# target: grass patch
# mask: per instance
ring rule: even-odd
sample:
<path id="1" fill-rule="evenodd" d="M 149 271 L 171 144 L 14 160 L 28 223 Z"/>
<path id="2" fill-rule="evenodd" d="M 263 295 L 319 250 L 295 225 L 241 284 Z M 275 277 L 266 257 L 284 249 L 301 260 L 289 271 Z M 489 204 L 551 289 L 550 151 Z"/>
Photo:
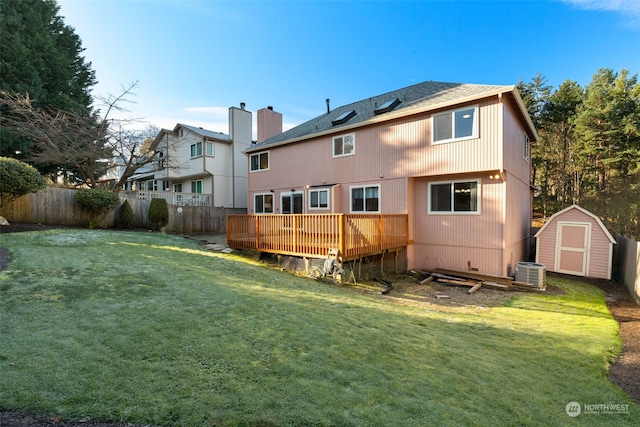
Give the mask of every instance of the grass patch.
<path id="1" fill-rule="evenodd" d="M 3 235 L 1 244 L 12 252 L 13 262 L 0 276 L 0 409 L 24 410 L 63 416 L 144 424 L 192 426 L 213 425 L 458 425 L 462 426 L 485 425 L 636 425 L 640 410 L 625 393 L 605 379 L 609 363 L 621 348 L 616 323 L 607 311 L 601 291 L 583 283 L 549 278 L 566 293 L 559 296 L 531 294 L 517 297 L 504 306 L 472 313 L 454 313 L 392 303 L 340 286 L 334 286 L 270 269 L 244 258 L 200 251 L 192 241 L 170 235 L 96 230 L 53 230 Z M 625 413 L 584 414 L 572 419 L 564 413 L 566 403 L 630 405 Z"/>

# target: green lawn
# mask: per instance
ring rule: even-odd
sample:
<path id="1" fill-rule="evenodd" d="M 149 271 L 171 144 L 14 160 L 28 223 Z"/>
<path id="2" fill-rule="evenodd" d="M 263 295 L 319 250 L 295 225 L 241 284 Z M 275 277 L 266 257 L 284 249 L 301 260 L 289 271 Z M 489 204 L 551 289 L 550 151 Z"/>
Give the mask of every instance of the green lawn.
<path id="1" fill-rule="evenodd" d="M 606 380 L 608 365 L 621 349 L 616 323 L 606 308 L 602 291 L 577 281 L 548 279 L 567 293 L 559 296 L 527 294 L 514 298 L 505 306 L 470 313 L 448 312 L 392 303 L 346 286 L 335 286 L 271 269 L 242 257 L 200 251 L 193 241 L 171 235 L 91 230 L 52 230 L 1 235 L 0 245 L 10 250 L 14 261 L 0 276 L 0 408 L 67 417 L 168 426 L 244 425 L 302 425 L 379 426 L 475 425 L 546 426 L 585 425 L 612 426 L 637 425 L 640 409 L 623 391 Z M 576 418 L 567 416 L 565 406 L 574 400 L 582 405 L 583 413 Z M 613 411 L 585 409 L 598 405 L 620 405 Z"/>

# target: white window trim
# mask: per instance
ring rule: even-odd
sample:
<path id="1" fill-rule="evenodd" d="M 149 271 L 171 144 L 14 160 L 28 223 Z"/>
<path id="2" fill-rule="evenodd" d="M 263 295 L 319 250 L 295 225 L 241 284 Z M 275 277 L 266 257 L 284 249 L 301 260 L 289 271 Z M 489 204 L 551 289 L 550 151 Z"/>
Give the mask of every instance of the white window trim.
<path id="1" fill-rule="evenodd" d="M 203 155 L 210 157 L 215 157 L 215 145 L 213 141 L 205 141 L 204 146 Z M 207 146 L 211 146 L 211 154 L 208 154 L 207 151 Z"/>
<path id="2" fill-rule="evenodd" d="M 202 157 L 203 153 L 202 148 L 202 141 L 198 141 L 190 144 L 190 158 L 192 159 L 200 157 Z M 192 147 L 197 147 L 198 144 L 200 144 L 200 154 L 198 154 L 192 155 Z"/>
<path id="3" fill-rule="evenodd" d="M 433 145 L 446 143 L 466 140 L 473 139 L 477 139 L 479 134 L 478 127 L 479 105 L 470 105 L 463 107 L 449 110 L 434 114 L 431 117 L 431 135 L 432 143 Z M 472 135 L 456 138 L 453 135 L 452 138 L 441 140 L 435 141 L 435 122 L 434 118 L 438 116 L 445 115 L 452 115 L 452 135 L 456 134 L 455 133 L 455 113 L 462 110 L 465 110 L 473 108 L 474 110 Z"/>
<path id="4" fill-rule="evenodd" d="M 270 215 L 274 214 L 275 210 L 275 194 L 270 192 L 266 192 L 268 193 L 254 193 L 253 198 L 253 210 L 254 214 L 265 215 Z M 272 203 L 271 212 L 256 212 L 256 196 L 261 196 L 263 199 L 263 208 L 264 206 L 264 196 L 266 196 L 268 195 L 272 196 Z"/>
<path id="5" fill-rule="evenodd" d="M 283 214 L 285 213 L 282 211 L 283 207 L 283 198 L 290 197 L 291 197 L 298 194 L 302 196 L 302 206 L 303 212 L 301 213 L 304 213 L 304 203 L 305 195 L 304 191 L 299 190 L 297 191 L 293 191 L 281 192 L 279 195 L 280 209 L 280 213 Z"/>
<path id="6" fill-rule="evenodd" d="M 307 197 L 308 199 L 308 209 L 311 210 L 321 210 L 323 211 L 330 210 L 331 203 L 330 202 L 331 189 L 329 188 L 313 188 L 315 189 L 310 189 L 309 188 Z M 311 204 L 311 193 L 313 192 L 326 192 L 327 194 L 327 206 L 325 207 L 312 207 Z M 318 202 L 320 199 L 318 194 L 318 196 Z"/>
<path id="7" fill-rule="evenodd" d="M 249 154 L 249 172 L 251 173 L 262 172 L 270 170 L 271 162 L 270 155 L 270 151 L 266 150 L 268 151 L 262 151 L 254 153 Z M 252 164 L 251 160 L 253 156 L 258 156 L 258 166 L 260 165 L 259 158 L 261 154 L 265 154 L 266 152 L 268 159 L 268 167 L 264 169 L 251 169 L 251 164 Z"/>
<path id="8" fill-rule="evenodd" d="M 381 213 L 381 189 L 380 184 L 366 184 L 364 185 L 354 185 L 349 187 L 349 212 L 356 214 L 370 214 Z M 366 211 L 366 188 L 370 187 L 378 187 L 378 210 L 374 211 Z M 353 211 L 352 189 L 362 188 L 364 190 L 365 196 L 364 204 L 365 210 L 361 211 Z"/>
<path id="9" fill-rule="evenodd" d="M 351 156 L 355 155 L 356 151 L 356 148 L 355 133 L 348 133 L 350 134 L 345 134 L 336 136 L 332 138 L 331 150 L 333 159 L 334 158 L 339 158 L 344 157 Z M 337 138 L 343 138 L 347 137 L 350 136 L 353 140 L 353 148 L 351 152 L 346 154 L 335 154 L 335 142 Z"/>
<path id="10" fill-rule="evenodd" d="M 480 179 L 461 179 L 459 180 L 442 181 L 432 182 L 428 182 L 427 207 L 427 211 L 429 215 L 481 215 L 481 203 L 482 183 Z M 445 184 L 451 184 L 452 186 L 456 183 L 466 183 L 469 182 L 475 182 L 477 185 L 477 211 L 431 211 L 431 191 L 432 185 Z M 452 197 L 452 204 L 454 201 Z"/>
<path id="11" fill-rule="evenodd" d="M 204 194 L 204 184 L 203 180 L 199 179 L 197 180 L 192 180 L 190 184 L 191 193 L 196 194 Z M 201 186 L 202 193 L 197 193 L 198 182 L 202 183 L 201 184 L 200 186 Z M 197 191 L 193 191 L 194 189 L 194 183 L 195 185 L 195 190 Z"/>

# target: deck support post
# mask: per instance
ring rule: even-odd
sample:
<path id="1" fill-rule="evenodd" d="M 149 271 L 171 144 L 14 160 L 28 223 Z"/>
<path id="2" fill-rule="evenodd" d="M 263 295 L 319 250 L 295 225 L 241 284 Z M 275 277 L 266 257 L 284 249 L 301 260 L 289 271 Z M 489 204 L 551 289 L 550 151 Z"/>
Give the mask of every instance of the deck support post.
<path id="1" fill-rule="evenodd" d="M 309 274 L 309 265 L 310 261 L 308 257 L 303 257 L 305 268 L 305 274 Z"/>
<path id="2" fill-rule="evenodd" d="M 398 271 L 398 250 L 396 247 L 395 252 L 395 272 L 397 275 Z"/>

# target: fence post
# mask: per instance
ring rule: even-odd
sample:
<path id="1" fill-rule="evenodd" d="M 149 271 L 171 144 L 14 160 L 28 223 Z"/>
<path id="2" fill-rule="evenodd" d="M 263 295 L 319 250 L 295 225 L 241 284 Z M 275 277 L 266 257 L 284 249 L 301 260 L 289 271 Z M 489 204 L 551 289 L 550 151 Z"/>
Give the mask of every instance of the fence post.
<path id="1" fill-rule="evenodd" d="M 259 221 L 260 216 L 258 215 L 256 215 L 254 216 L 255 220 L 255 228 L 256 232 L 255 241 L 255 248 L 258 249 L 260 244 L 260 237 L 259 239 L 260 233 L 260 219 Z"/>
<path id="2" fill-rule="evenodd" d="M 346 215 L 344 214 L 338 214 L 339 224 L 339 245 L 340 253 L 343 257 L 346 256 L 346 244 L 345 239 L 346 219 Z"/>

